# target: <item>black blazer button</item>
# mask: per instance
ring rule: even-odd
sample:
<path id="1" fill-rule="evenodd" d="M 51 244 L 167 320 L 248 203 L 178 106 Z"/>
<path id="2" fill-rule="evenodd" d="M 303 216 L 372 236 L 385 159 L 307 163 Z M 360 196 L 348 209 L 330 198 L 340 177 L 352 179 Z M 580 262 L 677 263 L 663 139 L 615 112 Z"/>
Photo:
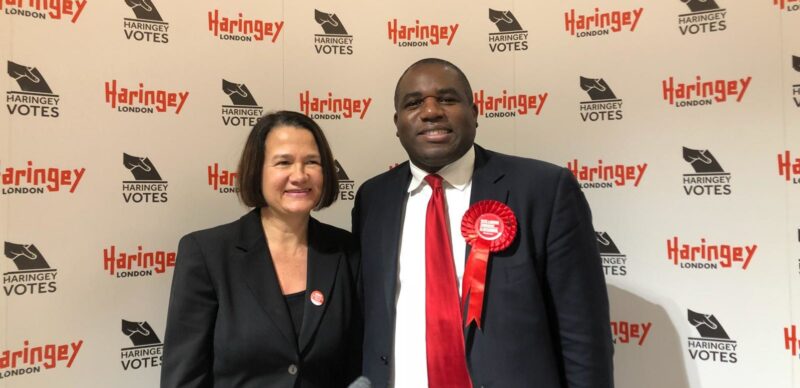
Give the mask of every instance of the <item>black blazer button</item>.
<path id="1" fill-rule="evenodd" d="M 388 357 L 384 355 L 383 355 L 379 357 L 384 364 L 388 365 Z"/>
<path id="2" fill-rule="evenodd" d="M 296 375 L 298 371 L 298 369 L 296 365 L 295 364 L 291 364 L 288 368 L 288 373 L 292 375 Z"/>

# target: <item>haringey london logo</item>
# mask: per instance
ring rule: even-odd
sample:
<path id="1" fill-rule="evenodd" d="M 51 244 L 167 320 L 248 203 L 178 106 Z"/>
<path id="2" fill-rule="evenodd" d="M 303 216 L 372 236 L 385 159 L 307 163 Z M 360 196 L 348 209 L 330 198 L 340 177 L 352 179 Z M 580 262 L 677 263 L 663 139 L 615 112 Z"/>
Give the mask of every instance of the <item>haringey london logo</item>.
<path id="1" fill-rule="evenodd" d="M 33 162 L 28 160 L 27 166 L 22 168 L 8 167 L 2 170 L 0 177 L 2 183 L 0 192 L 4 195 L 11 194 L 43 194 L 46 192 L 56 192 L 67 191 L 70 193 L 74 193 L 86 170 L 85 168 L 76 169 L 46 168 L 34 167 Z"/>
<path id="2" fill-rule="evenodd" d="M 800 82 L 799 82 L 792 85 L 792 100 L 796 108 L 800 108 Z M 792 55 L 792 67 L 796 72 L 800 73 L 800 56 L 796 56 Z M 795 74 L 796 76 L 799 74 Z"/>
<path id="3" fill-rule="evenodd" d="M 219 193 L 239 193 L 238 184 L 238 174 L 234 171 L 220 168 L 219 163 L 215 162 L 214 164 L 207 167 L 208 179 L 208 185 L 215 191 Z"/>
<path id="4" fill-rule="evenodd" d="M 162 178 L 149 158 L 130 155 L 123 152 L 123 164 L 133 176 L 135 180 L 122 181 L 122 195 L 125 202 L 144 203 L 164 203 L 168 201 L 167 190 L 168 186 L 168 182 Z"/>
<path id="5" fill-rule="evenodd" d="M 0 380 L 16 376 L 34 374 L 42 372 L 42 366 L 46 371 L 58 367 L 71 368 L 83 344 L 83 339 L 76 342 L 62 343 L 54 343 L 39 345 L 31 345 L 30 340 L 24 340 L 22 348 L 13 348 L 0 351 Z"/>
<path id="6" fill-rule="evenodd" d="M 224 79 L 222 81 L 222 90 L 230 99 L 232 105 L 223 105 L 221 109 L 222 120 L 224 125 L 229 126 L 242 126 L 251 127 L 255 125 L 258 119 L 263 113 L 263 107 L 259 106 L 249 89 L 245 84 L 231 82 Z"/>
<path id="7" fill-rule="evenodd" d="M 145 89 L 144 83 L 140 82 L 137 88 L 128 88 L 124 87 L 118 88 L 116 79 L 109 82 L 105 82 L 105 102 L 120 112 L 146 113 L 151 114 L 156 112 L 163 113 L 170 109 L 174 109 L 176 115 L 180 113 L 189 95 L 189 91 L 179 92 L 169 92 L 165 90 L 155 89 Z"/>
<path id="8" fill-rule="evenodd" d="M 716 103 L 725 103 L 733 100 L 740 104 L 752 79 L 751 75 L 744 78 L 729 80 L 720 79 L 708 81 L 704 80 L 698 75 L 693 82 L 686 83 L 682 82 L 676 82 L 672 75 L 667 79 L 662 81 L 662 98 L 671 105 L 678 107 L 683 107 L 709 105 Z"/>
<path id="9" fill-rule="evenodd" d="M 479 89 L 473 92 L 473 99 L 475 104 L 478 108 L 478 115 L 488 118 L 504 118 L 520 116 L 526 116 L 532 114 L 538 116 L 541 112 L 547 99 L 549 94 L 547 92 L 539 93 L 510 93 L 504 89 L 498 94 L 493 95 L 488 93 L 483 89 Z"/>
<path id="10" fill-rule="evenodd" d="M 684 191 L 687 196 L 720 195 L 731 195 L 731 174 L 724 171 L 716 159 L 709 150 L 691 149 L 683 146 L 683 159 L 692 166 L 694 173 L 683 174 L 683 185 Z"/>
<path id="11" fill-rule="evenodd" d="M 727 27 L 725 18 L 727 13 L 726 9 L 719 7 L 715 0 L 680 0 L 688 7 L 690 12 L 678 15 L 678 27 L 682 35 L 716 32 L 726 30 Z"/>
<path id="12" fill-rule="evenodd" d="M 580 38 L 607 35 L 627 30 L 631 32 L 635 31 L 641 16 L 644 8 L 640 8 L 627 11 L 602 11 L 598 8 L 594 8 L 594 12 L 587 14 L 577 14 L 575 8 L 565 13 L 565 30 L 571 35 Z"/>
<path id="13" fill-rule="evenodd" d="M 170 25 L 164 21 L 152 1 L 153 0 L 125 0 L 125 2 L 132 10 L 136 18 L 124 18 L 123 27 L 125 36 L 129 40 L 143 41 L 157 43 L 169 43 L 169 38 L 168 33 Z"/>
<path id="14" fill-rule="evenodd" d="M 688 318 L 688 322 L 693 326 L 700 337 L 688 337 L 688 350 L 690 357 L 694 360 L 708 361 L 722 363 L 736 363 L 738 360 L 736 351 L 738 346 L 737 341 L 731 339 L 717 318 L 712 314 L 699 313 L 691 310 L 687 310 Z"/>
<path id="15" fill-rule="evenodd" d="M 601 257 L 603 269 L 606 276 L 627 276 L 627 268 L 626 264 L 627 260 L 627 256 L 621 253 L 619 249 L 606 231 L 595 231 L 598 249 Z"/>
<path id="16" fill-rule="evenodd" d="M 438 46 L 443 44 L 447 46 L 451 45 L 459 27 L 459 23 L 451 24 L 428 24 L 420 23 L 420 20 L 415 20 L 414 24 L 400 24 L 396 18 L 387 22 L 388 30 L 388 39 L 395 45 L 399 47 L 421 47 Z"/>
<path id="17" fill-rule="evenodd" d="M 349 177 L 337 159 L 335 161 L 336 174 L 339 186 L 339 200 L 345 200 L 350 201 L 354 199 L 355 195 L 355 182 L 351 179 Z"/>
<path id="18" fill-rule="evenodd" d="M 89 0 L 2 0 L 0 3 L 0 10 L 3 10 L 5 15 L 14 15 L 36 19 L 69 20 L 73 23 L 76 23 Z"/>
<path id="19" fill-rule="evenodd" d="M 123 319 L 121 329 L 123 334 L 128 337 L 133 346 L 121 348 L 121 364 L 124 370 L 138 370 L 144 368 L 156 367 L 161 365 L 163 344 L 151 326 L 147 321 L 130 321 Z"/>
<path id="20" fill-rule="evenodd" d="M 315 21 L 322 27 L 324 34 L 314 34 L 314 46 L 317 54 L 336 55 L 353 55 L 353 36 L 348 33 L 338 16 L 334 13 L 323 12 L 315 9 Z"/>
<path id="21" fill-rule="evenodd" d="M 722 244 L 709 244 L 705 238 L 701 238 L 699 244 L 692 244 L 682 243 L 676 235 L 666 241 L 667 255 L 668 260 L 673 262 L 674 265 L 684 269 L 730 269 L 736 267 L 747 270 L 750 263 L 753 258 L 758 246 L 757 244 L 746 245 Z"/>
<path id="22" fill-rule="evenodd" d="M 653 325 L 652 322 L 635 322 L 623 320 L 618 321 L 611 321 L 610 323 L 612 334 L 612 340 L 614 344 L 635 344 L 639 346 L 643 346 Z"/>
<path id="23" fill-rule="evenodd" d="M 208 12 L 208 30 L 221 40 L 249 42 L 259 42 L 263 41 L 275 43 L 283 29 L 284 25 L 284 21 L 268 21 L 256 18 L 250 18 L 246 17 L 240 12 L 234 17 L 221 16 L 218 8 Z"/>
<path id="24" fill-rule="evenodd" d="M 489 21 L 497 26 L 498 32 L 494 33 L 489 33 L 488 40 L 489 47 L 491 52 L 503 52 L 526 51 L 528 48 L 528 31 L 523 29 L 516 17 L 508 10 L 504 11 L 489 9 Z"/>
<path id="25" fill-rule="evenodd" d="M 778 169 L 778 174 L 783 177 L 788 182 L 795 184 L 800 184 L 800 157 L 793 156 L 789 150 L 787 150 L 782 153 L 777 155 Z"/>
<path id="26" fill-rule="evenodd" d="M 773 0 L 773 4 L 781 10 L 788 12 L 800 11 L 800 0 Z"/>
<path id="27" fill-rule="evenodd" d="M 356 117 L 363 121 L 372 101 L 371 97 L 362 99 L 352 98 L 334 97 L 333 92 L 328 92 L 327 95 L 321 98 L 311 95 L 309 89 L 299 93 L 299 109 L 308 116 L 313 119 L 337 120 L 354 118 Z"/>
<path id="28" fill-rule="evenodd" d="M 644 163 L 634 165 L 618 164 L 605 164 L 601 158 L 595 166 L 581 165 L 578 159 L 574 159 L 567 163 L 567 167 L 575 176 L 579 182 L 580 187 L 585 189 L 604 188 L 615 188 L 627 186 L 638 187 L 647 168 L 648 164 Z"/>
<path id="29" fill-rule="evenodd" d="M 156 274 L 163 274 L 169 269 L 175 267 L 176 252 L 158 250 L 152 251 L 143 249 L 142 245 L 139 245 L 135 251 L 128 251 L 118 250 L 117 245 L 111 245 L 110 247 L 103 250 L 103 268 L 108 274 L 117 278 L 140 277 L 154 276 Z"/>
<path id="30" fill-rule="evenodd" d="M 6 257 L 13 262 L 17 270 L 3 273 L 3 288 L 6 296 L 17 295 L 17 296 L 37 294 L 54 293 L 57 289 L 56 277 L 58 276 L 56 268 L 51 268 L 44 256 L 34 244 L 23 244 L 6 241 L 4 245 L 4 252 Z"/>
<path id="31" fill-rule="evenodd" d="M 15 80 L 21 91 L 7 91 L 7 107 L 9 114 L 23 116 L 46 117 L 55 118 L 59 117 L 59 103 L 60 99 L 59 95 L 54 94 L 39 70 L 35 67 L 26 66 L 8 61 L 8 75 Z"/>
<path id="32" fill-rule="evenodd" d="M 580 88 L 590 96 L 590 101 L 580 101 L 579 106 L 580 116 L 583 122 L 590 121 L 622 120 L 623 116 L 622 107 L 623 103 L 622 99 L 618 98 L 604 79 L 600 78 L 592 78 L 580 76 L 579 79 Z"/>
<path id="33" fill-rule="evenodd" d="M 797 335 L 797 327 L 795 324 L 790 326 L 784 327 L 784 345 L 786 350 L 790 352 L 793 357 L 797 357 L 800 352 L 800 341 Z"/>

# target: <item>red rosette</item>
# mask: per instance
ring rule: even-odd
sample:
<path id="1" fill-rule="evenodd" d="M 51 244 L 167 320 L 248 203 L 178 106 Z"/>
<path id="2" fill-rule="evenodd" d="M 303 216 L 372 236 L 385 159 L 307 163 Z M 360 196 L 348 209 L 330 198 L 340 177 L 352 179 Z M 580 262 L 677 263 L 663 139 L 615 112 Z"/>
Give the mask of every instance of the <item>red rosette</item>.
<path id="1" fill-rule="evenodd" d="M 473 204 L 463 216 L 461 226 L 462 234 L 468 244 L 472 247 L 467 261 L 462 284 L 462 298 L 466 301 L 469 294 L 469 303 L 465 327 L 475 321 L 478 328 L 481 329 L 481 321 L 487 268 L 491 252 L 498 252 L 508 247 L 516 237 L 517 223 L 514 213 L 507 205 L 495 200 L 485 200 Z"/>
<path id="2" fill-rule="evenodd" d="M 506 205 L 501 202 L 494 200 L 483 200 L 472 205 L 465 213 L 462 219 L 461 226 L 462 235 L 468 244 L 474 247 L 476 242 L 480 239 L 486 244 L 491 252 L 498 252 L 508 247 L 511 243 L 516 235 L 517 225 L 516 217 L 511 209 Z"/>

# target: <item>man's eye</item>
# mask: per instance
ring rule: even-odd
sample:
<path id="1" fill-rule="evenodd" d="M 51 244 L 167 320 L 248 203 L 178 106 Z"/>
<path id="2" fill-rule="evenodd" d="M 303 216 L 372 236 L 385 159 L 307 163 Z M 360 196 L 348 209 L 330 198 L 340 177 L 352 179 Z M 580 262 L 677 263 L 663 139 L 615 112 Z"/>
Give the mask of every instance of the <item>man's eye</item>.
<path id="1" fill-rule="evenodd" d="M 418 106 L 421 104 L 421 100 L 410 100 L 412 101 L 408 101 L 405 105 L 407 107 L 413 107 Z"/>
<path id="2" fill-rule="evenodd" d="M 439 101 L 445 103 L 454 103 L 458 101 L 455 97 L 448 96 L 444 96 L 439 98 Z"/>

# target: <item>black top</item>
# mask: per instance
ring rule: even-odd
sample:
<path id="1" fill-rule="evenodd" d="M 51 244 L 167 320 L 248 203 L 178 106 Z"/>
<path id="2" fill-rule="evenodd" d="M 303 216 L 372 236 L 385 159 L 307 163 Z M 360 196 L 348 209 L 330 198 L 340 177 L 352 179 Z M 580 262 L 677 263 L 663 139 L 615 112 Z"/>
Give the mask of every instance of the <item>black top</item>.
<path id="1" fill-rule="evenodd" d="M 303 318 L 304 306 L 305 290 L 296 293 L 284 295 L 289 311 L 293 325 L 295 334 L 297 336 L 299 336 L 300 331 Z"/>

